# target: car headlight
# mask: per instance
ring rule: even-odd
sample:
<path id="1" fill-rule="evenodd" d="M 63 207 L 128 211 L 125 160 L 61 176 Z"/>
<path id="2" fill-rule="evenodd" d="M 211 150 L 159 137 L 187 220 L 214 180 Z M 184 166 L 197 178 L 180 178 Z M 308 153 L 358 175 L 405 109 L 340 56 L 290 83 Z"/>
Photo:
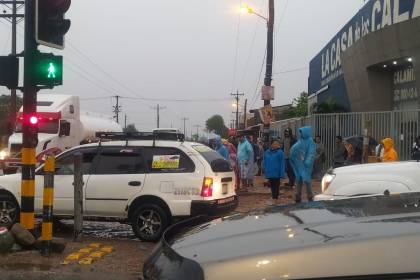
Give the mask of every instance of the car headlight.
<path id="1" fill-rule="evenodd" d="M 9 157 L 9 153 L 8 150 L 5 149 L 5 150 L 0 151 L 0 160 L 4 160 Z"/>
<path id="2" fill-rule="evenodd" d="M 322 191 L 323 193 L 327 190 L 331 183 L 334 179 L 336 175 L 334 174 L 328 174 L 324 175 L 324 176 L 322 180 L 321 187 L 322 187 Z"/>

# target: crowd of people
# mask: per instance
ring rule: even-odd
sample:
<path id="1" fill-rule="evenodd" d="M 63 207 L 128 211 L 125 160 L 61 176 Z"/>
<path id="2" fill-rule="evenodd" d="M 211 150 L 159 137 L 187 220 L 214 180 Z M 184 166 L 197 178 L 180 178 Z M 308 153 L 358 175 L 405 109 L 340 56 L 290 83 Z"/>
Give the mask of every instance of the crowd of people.
<path id="1" fill-rule="evenodd" d="M 270 188 L 272 197 L 268 204 L 279 204 L 279 191 L 282 184 L 287 188 L 295 189 L 294 200 L 299 204 L 302 200 L 302 191 L 305 186 L 308 201 L 312 201 L 314 196 L 312 188 L 312 180 L 321 180 L 324 174 L 324 166 L 330 166 L 334 168 L 362 163 L 363 153 L 363 137 L 345 139 L 341 136 L 336 136 L 332 161 L 327 164 L 327 152 L 319 134 L 312 138 L 312 129 L 309 125 L 298 130 L 298 135 L 294 137 L 292 128 L 285 129 L 282 137 L 272 139 L 269 146 L 265 150 L 261 139 L 256 139 L 251 135 L 242 134 L 228 139 L 223 139 L 216 137 L 213 147 L 219 154 L 229 161 L 236 175 L 237 189 L 238 193 L 245 192 L 254 187 L 254 177 L 264 175 L 266 180 L 264 185 Z M 394 147 L 394 140 L 388 136 L 378 144 L 375 140 L 369 141 L 368 150 L 369 155 L 379 162 L 390 162 L 398 160 L 398 155 Z M 420 160 L 420 137 L 417 137 L 413 146 L 412 157 L 416 160 Z"/>

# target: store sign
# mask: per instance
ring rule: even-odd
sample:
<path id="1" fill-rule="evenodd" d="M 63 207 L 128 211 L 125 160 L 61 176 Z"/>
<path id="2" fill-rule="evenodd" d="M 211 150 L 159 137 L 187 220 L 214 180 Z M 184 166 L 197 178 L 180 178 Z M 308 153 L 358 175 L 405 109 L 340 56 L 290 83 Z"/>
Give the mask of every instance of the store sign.
<path id="1" fill-rule="evenodd" d="M 365 36 L 372 32 L 375 32 L 388 26 L 412 19 L 420 16 L 420 0 L 371 0 L 353 17 L 318 55 L 311 61 L 310 86 L 311 93 L 327 85 L 336 79 L 343 76 L 343 71 L 341 65 L 341 55 L 348 48 Z"/>
<path id="2" fill-rule="evenodd" d="M 408 68 L 402 69 L 395 72 L 393 80 L 394 90 L 393 94 L 394 98 L 394 103 L 409 101 L 413 101 L 417 104 L 418 96 L 418 91 L 416 87 L 416 80 L 414 70 L 411 66 Z"/>

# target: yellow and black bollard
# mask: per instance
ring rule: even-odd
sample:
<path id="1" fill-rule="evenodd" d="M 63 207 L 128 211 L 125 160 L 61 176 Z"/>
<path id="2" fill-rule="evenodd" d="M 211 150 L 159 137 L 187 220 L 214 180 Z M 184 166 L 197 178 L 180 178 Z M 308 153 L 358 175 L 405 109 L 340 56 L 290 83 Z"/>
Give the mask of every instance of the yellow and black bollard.
<path id="1" fill-rule="evenodd" d="M 33 231 L 34 227 L 34 206 L 35 184 L 35 167 L 36 163 L 35 150 L 34 148 L 22 148 L 22 171 L 21 194 L 21 201 L 20 222 L 23 227 L 28 230 Z"/>
<path id="2" fill-rule="evenodd" d="M 42 242 L 41 253 L 44 256 L 50 256 L 51 252 L 51 245 L 53 233 L 53 212 L 54 190 L 54 183 L 55 161 L 55 156 L 48 156 L 45 162 L 44 169 L 44 181 L 43 204 L 43 209 L 42 232 L 41 238 Z"/>

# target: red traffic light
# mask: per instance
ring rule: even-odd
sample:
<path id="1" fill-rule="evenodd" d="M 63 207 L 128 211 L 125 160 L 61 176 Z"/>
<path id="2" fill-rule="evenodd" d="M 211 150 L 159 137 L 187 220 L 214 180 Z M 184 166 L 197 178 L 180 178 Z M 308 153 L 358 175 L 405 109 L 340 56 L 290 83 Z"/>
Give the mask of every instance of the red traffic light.
<path id="1" fill-rule="evenodd" d="M 30 116 L 29 121 L 30 124 L 33 125 L 37 125 L 38 123 L 38 117 L 36 116 Z"/>

